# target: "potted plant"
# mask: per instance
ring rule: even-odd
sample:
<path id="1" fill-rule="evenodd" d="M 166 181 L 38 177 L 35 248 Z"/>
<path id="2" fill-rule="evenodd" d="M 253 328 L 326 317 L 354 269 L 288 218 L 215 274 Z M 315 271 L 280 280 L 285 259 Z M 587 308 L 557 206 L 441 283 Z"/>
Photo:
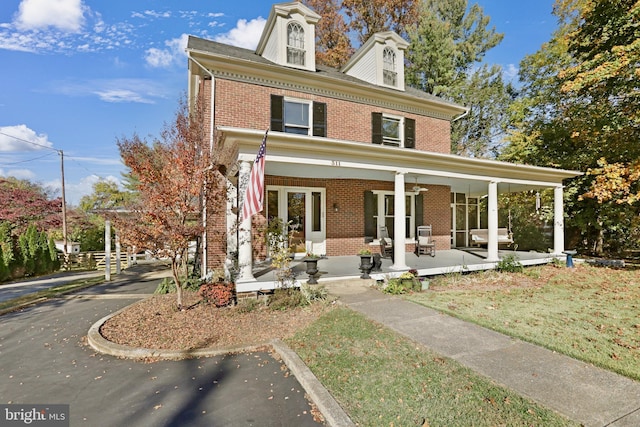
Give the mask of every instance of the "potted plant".
<path id="1" fill-rule="evenodd" d="M 417 270 L 413 269 L 410 269 L 399 276 L 401 283 L 405 289 L 409 290 L 418 291 L 422 290 L 422 286 L 417 276 Z"/>
<path id="2" fill-rule="evenodd" d="M 367 247 L 361 249 L 358 253 L 360 260 L 360 264 L 359 268 L 362 272 L 361 279 L 370 279 L 369 273 L 370 273 L 373 267 L 371 260 L 372 254 L 371 250 Z"/>
<path id="3" fill-rule="evenodd" d="M 319 255 L 308 252 L 303 260 L 306 264 L 306 273 L 309 277 L 307 284 L 316 284 L 318 283 L 315 276 L 318 272 L 318 268 L 317 266 L 318 260 L 323 258 Z"/>

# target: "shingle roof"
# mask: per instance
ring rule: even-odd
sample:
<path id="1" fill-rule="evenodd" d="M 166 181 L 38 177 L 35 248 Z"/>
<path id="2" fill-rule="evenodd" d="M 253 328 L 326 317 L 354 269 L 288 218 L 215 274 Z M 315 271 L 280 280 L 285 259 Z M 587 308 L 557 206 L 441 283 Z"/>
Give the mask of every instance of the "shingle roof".
<path id="1" fill-rule="evenodd" d="M 283 67 L 257 54 L 252 50 L 233 46 L 193 36 L 189 36 L 187 50 L 198 51 L 213 54 L 217 56 L 236 58 L 252 62 L 279 67 Z M 354 85 L 374 88 L 377 90 L 387 91 L 392 94 L 398 94 L 397 90 L 375 85 L 348 75 L 334 68 L 321 65 L 316 65 L 316 74 Z M 464 108 L 457 104 L 449 102 L 443 99 L 414 88 L 406 86 L 404 93 L 413 97 L 436 102 L 442 104 L 454 107 Z M 308 73 L 310 71 L 300 70 L 301 73 Z"/>

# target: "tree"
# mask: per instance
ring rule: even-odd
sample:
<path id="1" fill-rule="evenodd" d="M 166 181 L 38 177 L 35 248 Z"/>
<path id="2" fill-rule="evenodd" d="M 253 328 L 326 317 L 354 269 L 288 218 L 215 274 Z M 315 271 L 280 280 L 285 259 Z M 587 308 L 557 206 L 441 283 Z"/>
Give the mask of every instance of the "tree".
<path id="1" fill-rule="evenodd" d="M 358 39 L 361 44 L 367 41 L 370 36 L 378 32 L 389 31 L 393 31 L 401 36 L 405 37 L 410 26 L 417 24 L 418 14 L 418 10 L 420 2 L 416 0 L 342 0 L 342 7 L 349 20 L 348 28 L 357 34 Z"/>
<path id="2" fill-rule="evenodd" d="M 497 65 L 489 66 L 485 64 L 476 70 L 471 72 L 466 79 L 456 82 L 450 90 L 452 98 L 458 100 L 470 110 L 467 117 L 453 123 L 452 128 L 452 151 L 460 155 L 471 157 L 498 157 L 503 138 L 503 134 L 507 129 L 509 121 L 508 107 L 517 94 L 511 85 L 503 81 L 501 68 Z"/>
<path id="3" fill-rule="evenodd" d="M 316 54 L 316 61 L 320 64 L 335 68 L 339 68 L 346 63 L 353 53 L 354 50 L 348 36 L 348 28 L 343 16 L 339 11 L 339 7 L 335 0 L 305 0 L 304 3 L 323 17 L 315 27 L 317 45 Z"/>
<path id="4" fill-rule="evenodd" d="M 41 230 L 61 227 L 61 198 L 50 200 L 45 188 L 26 180 L 20 180 L 13 178 L 0 178 L 0 222 L 5 222 L 11 224 L 12 230 L 12 235 L 17 236 L 25 232 L 30 225 L 34 225 Z"/>
<path id="5" fill-rule="evenodd" d="M 551 39 L 537 52 L 521 61 L 520 77 L 523 82 L 522 95 L 512 110 L 514 128 L 509 137 L 510 143 L 501 158 L 533 164 L 588 171 L 587 175 L 571 180 L 565 192 L 571 196 L 565 206 L 571 216 L 576 246 L 598 253 L 613 252 L 637 245 L 636 230 L 638 213 L 634 195 L 638 188 L 636 167 L 640 154 L 640 146 L 628 142 L 639 140 L 638 113 L 637 63 L 640 59 L 638 48 L 638 18 L 640 5 L 631 1 L 616 1 L 558 0 L 553 8 L 561 23 Z"/>
<path id="6" fill-rule="evenodd" d="M 487 51 L 499 44 L 504 36 L 489 26 L 490 19 L 478 4 L 468 5 L 467 0 L 424 0 L 421 6 L 418 24 L 408 31 L 411 43 L 407 53 L 408 66 L 406 78 L 409 85 L 468 107 L 470 113 L 463 119 L 452 124 L 452 151 L 461 155 L 481 157 L 491 154 L 507 125 L 507 109 L 513 97 L 513 89 L 503 81 L 502 70 L 499 66 L 480 65 Z"/>
<path id="7" fill-rule="evenodd" d="M 201 217 L 203 192 L 216 168 L 212 167 L 210 151 L 205 131 L 202 109 L 196 106 L 190 115 L 186 102 L 182 100 L 176 113 L 174 122 L 164 127 L 159 140 L 155 140 L 150 144 L 136 135 L 116 141 L 124 163 L 129 169 L 137 184 L 138 198 L 127 203 L 127 213 L 114 217 L 114 222 L 123 232 L 123 239 L 132 245 L 149 250 L 157 256 L 170 258 L 172 273 L 177 291 L 177 307 L 182 310 L 182 294 L 184 282 L 188 275 L 187 266 L 189 244 L 203 232 Z"/>
<path id="8" fill-rule="evenodd" d="M 82 197 L 79 203 L 79 208 L 83 211 L 89 213 L 104 210 L 110 210 L 124 207 L 136 194 L 131 191 L 122 191 L 116 182 L 102 179 L 93 184 L 93 192 Z"/>
<path id="9" fill-rule="evenodd" d="M 332 66 L 342 66 L 348 59 L 352 50 L 348 42 L 347 31 L 362 45 L 372 34 L 382 31 L 394 31 L 409 41 L 410 45 L 406 52 L 406 63 L 405 80 L 408 85 L 470 108 L 470 115 L 452 125 L 452 151 L 462 155 L 479 156 L 491 155 L 499 137 L 506 127 L 507 110 L 513 96 L 513 89 L 504 82 L 501 68 L 494 66 L 479 66 L 486 52 L 501 42 L 503 35 L 489 27 L 490 19 L 478 4 L 468 5 L 467 0 L 377 0 L 373 1 L 355 0 L 342 0 L 341 4 L 335 1 L 306 0 L 307 4 L 316 10 L 322 17 L 316 37 L 321 54 L 317 56 L 319 62 Z"/>

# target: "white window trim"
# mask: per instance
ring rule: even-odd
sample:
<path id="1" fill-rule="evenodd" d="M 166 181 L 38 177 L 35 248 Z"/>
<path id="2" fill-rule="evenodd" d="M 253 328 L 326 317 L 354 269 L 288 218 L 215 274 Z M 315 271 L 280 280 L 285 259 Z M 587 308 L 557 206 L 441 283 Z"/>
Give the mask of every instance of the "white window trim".
<path id="1" fill-rule="evenodd" d="M 374 213 L 374 217 L 376 220 L 376 238 L 373 243 L 379 243 L 380 236 L 377 235 L 381 226 L 385 226 L 385 220 L 384 222 L 385 215 L 379 215 L 378 212 L 384 212 L 384 200 L 386 195 L 394 195 L 394 191 L 377 190 L 373 190 L 372 193 L 377 196 L 377 203 L 376 210 Z M 416 193 L 409 191 L 405 191 L 404 195 L 410 197 L 410 212 L 407 212 L 407 216 L 410 220 L 410 227 L 409 225 L 410 232 L 408 236 L 406 236 L 408 242 L 415 242 L 416 214 L 415 206 L 416 200 Z"/>
<path id="2" fill-rule="evenodd" d="M 303 24 L 295 20 L 290 20 L 286 25 L 286 37 L 285 60 L 287 64 L 292 66 L 306 68 L 307 58 L 306 38 L 307 28 Z M 296 25 L 302 32 L 302 48 L 300 47 L 289 44 L 289 30 L 292 25 Z M 302 59 L 303 63 L 301 64 L 289 62 L 289 49 L 294 49 L 302 52 Z"/>
<path id="3" fill-rule="evenodd" d="M 389 46 L 384 46 L 382 53 L 383 59 L 382 63 L 383 73 L 383 85 L 387 86 L 394 87 L 394 88 L 398 86 L 398 73 L 397 58 L 398 56 L 396 52 L 393 48 Z M 394 77 L 394 84 L 386 83 L 384 77 L 386 72 L 392 73 Z M 389 51 L 392 55 L 392 62 L 385 61 L 385 53 Z"/>
<path id="4" fill-rule="evenodd" d="M 306 104 L 308 109 L 308 113 L 307 134 L 305 135 L 311 136 L 313 128 L 313 103 L 311 100 L 288 97 L 284 97 L 283 102 L 284 102 L 283 125 L 283 130 L 286 134 L 286 127 L 295 127 L 302 129 L 305 127 L 303 126 L 296 125 L 288 126 L 287 122 L 286 111 L 286 103 L 288 102 L 302 104 Z"/>
<path id="5" fill-rule="evenodd" d="M 403 148 L 405 140 L 404 139 L 404 128 L 405 120 L 404 116 L 393 115 L 391 114 L 383 113 L 382 117 L 383 125 L 382 127 L 384 131 L 384 120 L 387 119 L 398 120 L 399 124 L 398 134 L 399 140 L 397 144 L 393 142 L 386 140 L 383 132 L 382 141 L 383 145 L 397 146 Z"/>

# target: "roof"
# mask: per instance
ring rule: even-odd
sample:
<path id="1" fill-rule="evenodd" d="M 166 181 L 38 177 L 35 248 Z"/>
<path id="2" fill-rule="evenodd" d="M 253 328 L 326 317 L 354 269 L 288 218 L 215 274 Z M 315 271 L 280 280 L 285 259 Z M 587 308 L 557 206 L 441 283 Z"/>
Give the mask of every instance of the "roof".
<path id="1" fill-rule="evenodd" d="M 445 100 L 436 96 L 408 86 L 402 91 L 372 84 L 348 75 L 334 68 L 317 64 L 315 74 L 319 79 L 328 78 L 336 81 L 337 84 L 357 86 L 378 92 L 382 92 L 394 97 L 402 95 L 417 99 L 439 104 L 438 106 L 457 110 L 460 115 L 468 110 L 465 107 Z M 309 71 L 293 69 L 279 65 L 258 55 L 252 50 L 233 46 L 193 36 L 189 36 L 187 47 L 188 52 L 198 53 L 223 58 L 233 58 L 252 63 L 284 69 L 301 73 L 307 78 Z"/>

